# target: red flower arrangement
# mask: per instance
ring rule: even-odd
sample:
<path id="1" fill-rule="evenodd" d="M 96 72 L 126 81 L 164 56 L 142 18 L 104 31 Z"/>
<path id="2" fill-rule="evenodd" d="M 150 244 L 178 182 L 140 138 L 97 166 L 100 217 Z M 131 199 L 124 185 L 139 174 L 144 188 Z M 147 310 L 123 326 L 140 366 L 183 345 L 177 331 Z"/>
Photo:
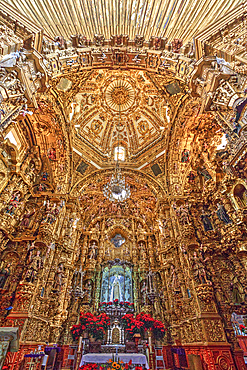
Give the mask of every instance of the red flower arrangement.
<path id="1" fill-rule="evenodd" d="M 106 332 L 107 328 L 110 324 L 110 318 L 104 313 L 102 313 L 96 316 L 89 312 L 85 313 L 80 314 L 80 324 L 78 325 L 73 325 L 71 329 L 71 332 L 74 340 L 78 340 L 83 331 L 88 330 L 89 334 L 90 334 L 96 339 L 98 339 L 102 340 Z"/>
<path id="2" fill-rule="evenodd" d="M 73 340 L 78 340 L 82 332 L 81 327 L 81 325 L 73 325 L 71 329 L 71 333 L 73 338 Z"/>
<path id="3" fill-rule="evenodd" d="M 125 327 L 131 326 L 129 325 L 133 322 L 134 318 L 134 315 L 132 314 L 125 314 L 122 318 L 124 326 Z"/>
<path id="4" fill-rule="evenodd" d="M 246 327 L 244 325 L 240 324 L 239 327 L 241 331 L 241 332 L 245 334 L 245 331 Z"/>
<path id="5" fill-rule="evenodd" d="M 159 340 L 163 339 L 167 330 L 162 322 L 154 319 L 151 315 L 140 312 L 135 318 L 133 314 L 126 314 L 122 317 L 122 321 L 126 331 L 126 333 L 129 337 L 133 337 L 137 333 L 143 335 L 145 331 L 149 330 L 154 334 L 155 339 Z M 71 332 L 74 340 L 78 340 L 82 333 L 86 330 L 96 339 L 102 340 L 106 331 L 110 324 L 110 319 L 106 313 L 102 313 L 96 316 L 89 312 L 83 313 L 80 317 L 80 325 L 72 325 Z M 242 330 L 240 324 L 240 330 L 245 331 Z"/>
<path id="6" fill-rule="evenodd" d="M 162 340 L 164 338 L 166 330 L 167 330 L 164 326 L 164 325 L 161 321 L 157 320 L 155 320 L 152 328 L 151 329 L 154 334 L 155 339 L 160 340 Z"/>
<path id="7" fill-rule="evenodd" d="M 98 364 L 94 363 L 89 363 L 91 364 L 86 364 L 81 366 L 79 369 L 80 370 L 94 370 L 98 369 Z"/>
<path id="8" fill-rule="evenodd" d="M 126 330 L 126 333 L 130 335 L 128 336 L 132 336 L 137 333 L 142 334 L 144 330 L 144 323 L 141 321 L 135 318 L 133 314 L 127 314 L 122 317 L 123 324 Z"/>
<path id="9" fill-rule="evenodd" d="M 162 322 L 158 320 L 156 320 L 150 315 L 142 312 L 136 316 L 136 319 L 133 314 L 127 314 L 122 317 L 123 323 L 127 333 L 131 336 L 132 336 L 137 333 L 143 334 L 143 333 L 149 329 L 153 332 L 155 339 L 160 340 L 164 338 L 166 330 L 167 330 Z"/>
<path id="10" fill-rule="evenodd" d="M 136 317 L 136 318 L 144 323 L 145 330 L 151 329 L 153 327 L 155 319 L 149 314 L 147 314 L 143 312 L 139 313 Z"/>
<path id="11" fill-rule="evenodd" d="M 107 363 L 108 364 L 98 364 L 94 363 L 82 365 L 79 369 L 80 370 L 130 370 L 128 369 L 137 370 L 143 370 L 142 366 L 131 366 L 132 364 L 132 360 L 128 361 L 130 362 L 125 364 L 121 361 L 119 361 L 117 362 L 110 359 Z"/>

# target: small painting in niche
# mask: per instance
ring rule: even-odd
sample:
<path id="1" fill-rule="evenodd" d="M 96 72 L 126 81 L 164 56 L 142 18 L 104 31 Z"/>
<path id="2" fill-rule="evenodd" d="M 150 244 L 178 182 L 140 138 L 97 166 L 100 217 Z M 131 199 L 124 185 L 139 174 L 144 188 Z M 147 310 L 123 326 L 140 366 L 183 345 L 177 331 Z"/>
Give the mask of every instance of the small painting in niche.
<path id="1" fill-rule="evenodd" d="M 111 239 L 111 241 L 114 245 L 117 248 L 121 247 L 121 245 L 125 242 L 125 238 L 120 234 L 116 234 L 114 237 L 114 238 Z"/>

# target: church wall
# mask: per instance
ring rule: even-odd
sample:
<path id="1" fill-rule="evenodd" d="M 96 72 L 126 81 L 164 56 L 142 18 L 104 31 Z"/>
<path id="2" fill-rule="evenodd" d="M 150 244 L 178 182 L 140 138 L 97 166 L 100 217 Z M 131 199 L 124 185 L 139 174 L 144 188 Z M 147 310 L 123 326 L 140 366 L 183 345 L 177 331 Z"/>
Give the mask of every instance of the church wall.
<path id="1" fill-rule="evenodd" d="M 128 64 L 135 53 L 126 47 L 125 52 L 113 49 L 114 58 L 102 59 L 101 51 L 90 48 L 66 49 L 61 38 L 54 51 L 52 42 L 44 41 L 44 62 L 35 50 L 28 49 L 27 58 L 29 67 L 33 66 L 37 82 L 32 89 L 24 76 L 24 60 L 19 60 L 15 76 L 6 68 L 5 73 L 18 91 L 19 99 L 10 91 L 2 103 L 5 111 L 1 120 L 0 185 L 0 322 L 3 327 L 20 327 L 20 352 L 8 354 L 5 365 L 12 369 L 22 368 L 24 355 L 46 344 L 58 344 L 64 350 L 60 368 L 67 368 L 67 358 L 72 342 L 70 327 L 78 322 L 80 312 L 94 312 L 100 309 L 103 268 L 109 264 L 130 267 L 132 274 L 134 311 L 149 313 L 164 323 L 168 331 L 162 346 L 167 367 L 178 361 L 175 350 L 184 349 L 188 363 L 194 355 L 199 355 L 205 369 L 245 369 L 243 356 L 244 338 L 238 338 L 233 325 L 233 314 L 241 316 L 245 325 L 247 287 L 246 282 L 246 207 L 244 195 L 240 206 L 236 197 L 243 195 L 240 185 L 245 187 L 246 179 L 245 169 L 246 115 L 245 99 L 246 77 L 235 65 L 227 65 L 211 55 L 196 61 L 179 53 L 157 50 L 143 51 L 146 56 L 137 66 Z M 145 89 L 150 92 L 145 113 L 148 123 L 157 118 L 157 122 L 166 124 L 166 135 L 151 138 L 154 128 L 148 127 L 150 149 L 143 154 L 144 144 L 137 148 L 125 138 L 127 158 L 123 173 L 131 189 L 132 197 L 122 204 L 112 203 L 105 199 L 102 190 L 112 171 L 112 164 L 102 148 L 111 148 L 111 144 L 105 142 L 95 150 L 74 128 L 81 122 L 80 109 L 87 107 L 89 113 L 94 101 L 89 92 L 100 78 L 108 79 L 108 68 L 119 66 L 126 68 L 128 80 L 146 81 Z M 18 135 L 20 148 L 4 137 L 13 127 Z M 139 132 L 139 143 L 146 140 L 139 121 L 139 131 L 129 125 L 133 137 Z M 217 149 L 223 134 L 228 135 L 228 145 L 222 149 Z M 117 247 L 112 240 L 119 234 L 125 241 Z M 164 104 L 167 110 L 156 117 L 159 104 Z M 161 172 L 155 176 L 152 165 L 158 165 Z M 87 102 L 79 95 L 84 88 L 87 93 Z M 161 97 L 155 102 L 154 90 L 161 93 Z M 149 283 L 153 285 L 153 292 L 149 291 Z M 115 297 L 121 297 L 119 287 Z M 90 123 L 90 114 L 84 112 Z"/>

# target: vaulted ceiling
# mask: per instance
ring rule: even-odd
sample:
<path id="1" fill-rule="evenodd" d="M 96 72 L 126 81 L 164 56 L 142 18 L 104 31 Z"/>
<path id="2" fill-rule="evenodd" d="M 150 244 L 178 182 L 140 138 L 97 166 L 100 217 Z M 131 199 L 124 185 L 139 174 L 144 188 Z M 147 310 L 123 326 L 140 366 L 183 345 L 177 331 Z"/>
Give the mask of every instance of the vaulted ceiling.
<path id="1" fill-rule="evenodd" d="M 147 41 L 151 36 L 167 37 L 170 41 L 176 38 L 182 38 L 184 42 L 191 41 L 194 36 L 211 22 L 222 16 L 239 4 L 244 3 L 242 0 L 220 0 L 216 1 L 206 0 L 120 0 L 116 1 L 104 0 L 7 0 L 7 2 L 13 6 L 26 16 L 44 28 L 46 34 L 52 37 L 60 35 L 68 39 L 70 35 L 79 34 L 85 35 L 88 39 L 93 39 L 94 34 L 103 34 L 108 40 L 111 35 L 122 34 L 127 34 L 132 40 L 136 34 L 144 36 Z"/>
<path id="2" fill-rule="evenodd" d="M 75 144 L 80 151 L 81 144 L 81 140 L 89 144 L 90 147 L 97 150 L 105 163 L 113 160 L 113 149 L 119 144 L 123 145 L 126 150 L 127 161 L 136 163 L 138 156 L 157 143 L 165 137 L 170 119 L 168 111 L 169 109 L 164 96 L 154 85 L 148 73 L 143 71 L 114 71 L 101 69 L 93 72 L 74 99 L 76 105 L 73 120 L 76 133 L 74 146 Z"/>

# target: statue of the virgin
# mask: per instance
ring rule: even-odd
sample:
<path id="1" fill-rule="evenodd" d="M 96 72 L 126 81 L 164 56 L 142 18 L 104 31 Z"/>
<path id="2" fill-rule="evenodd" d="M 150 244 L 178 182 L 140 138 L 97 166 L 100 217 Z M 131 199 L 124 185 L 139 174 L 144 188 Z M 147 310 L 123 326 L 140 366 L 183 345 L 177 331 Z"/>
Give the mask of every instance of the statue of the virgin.
<path id="1" fill-rule="evenodd" d="M 110 301 L 112 301 L 112 303 L 115 299 L 119 299 L 117 300 L 122 301 L 123 299 L 122 294 L 120 281 L 120 277 L 119 275 L 115 275 L 114 281 L 113 281 L 111 289 L 110 297 Z"/>

